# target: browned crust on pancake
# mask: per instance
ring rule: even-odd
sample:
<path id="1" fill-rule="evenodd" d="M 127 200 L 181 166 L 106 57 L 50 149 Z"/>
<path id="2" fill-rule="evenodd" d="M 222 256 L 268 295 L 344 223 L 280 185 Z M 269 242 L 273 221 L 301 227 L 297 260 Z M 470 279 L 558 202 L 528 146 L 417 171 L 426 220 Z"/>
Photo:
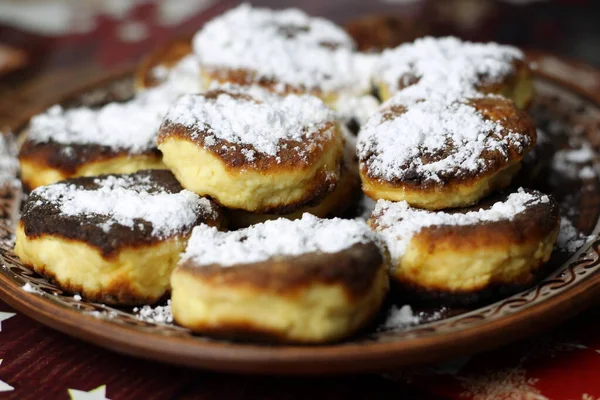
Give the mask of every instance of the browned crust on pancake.
<path id="1" fill-rule="evenodd" d="M 27 139 L 21 146 L 18 156 L 20 162 L 25 162 L 42 167 L 48 167 L 62 172 L 68 175 L 76 173 L 81 166 L 92 163 L 97 162 L 124 157 L 149 156 L 154 157 L 158 160 L 162 157 L 159 149 L 151 149 L 144 152 L 132 154 L 125 150 L 114 149 L 108 146 L 104 146 L 95 144 L 72 144 L 66 145 L 51 141 L 40 143 Z M 66 148 L 72 149 L 65 152 Z"/>
<path id="2" fill-rule="evenodd" d="M 388 187 L 409 187 L 419 190 L 434 190 L 438 187 L 453 185 L 470 186 L 482 179 L 493 175 L 517 163 L 535 146 L 537 134 L 535 124 L 526 112 L 517 109 L 512 100 L 500 97 L 485 97 L 468 100 L 468 104 L 472 105 L 486 120 L 491 120 L 501 125 L 504 129 L 501 135 L 506 136 L 511 132 L 519 133 L 529 138 L 529 143 L 522 141 L 509 141 L 509 145 L 503 146 L 504 153 L 494 148 L 482 151 L 481 157 L 485 162 L 485 166 L 474 172 L 467 171 L 456 168 L 445 170 L 442 174 L 438 174 L 440 181 L 434 181 L 413 170 L 403 178 L 396 178 L 392 180 L 384 179 L 374 175 L 367 166 L 369 158 L 377 155 L 371 154 L 361 159 L 361 175 Z M 383 117 L 388 119 L 403 114 L 407 110 L 401 106 L 395 106 L 384 112 Z M 434 162 L 444 156 L 450 148 L 439 154 L 422 154 L 421 158 L 424 163 Z"/>
<path id="3" fill-rule="evenodd" d="M 491 221 L 475 225 L 437 225 L 425 227 L 413 236 L 413 240 L 423 243 L 432 243 L 436 247 L 447 248 L 463 252 L 467 252 L 474 249 L 487 246 L 496 247 L 505 247 L 509 245 L 517 245 L 539 241 L 556 231 L 560 225 L 559 207 L 553 197 L 537 191 L 527 189 L 524 191 L 537 195 L 538 199 L 545 195 L 550 200 L 544 204 L 540 202 L 526 206 L 524 211 L 516 215 L 509 220 Z M 475 211 L 490 209 L 496 202 L 505 201 L 511 193 L 507 192 L 491 196 L 472 206 L 443 211 L 448 214 L 464 214 Z M 370 225 L 375 229 L 379 226 L 378 221 L 379 215 L 373 215 L 369 221 Z"/>
<path id="4" fill-rule="evenodd" d="M 227 169 L 238 170 L 242 168 L 268 172 L 280 170 L 308 168 L 318 161 L 324 151 L 325 147 L 334 144 L 335 140 L 326 140 L 322 139 L 317 141 L 316 151 L 306 153 L 309 157 L 303 157 L 292 149 L 297 146 L 305 147 L 308 143 L 300 141 L 283 140 L 279 143 L 288 145 L 278 153 L 279 163 L 277 157 L 255 151 L 255 159 L 250 161 L 243 155 L 242 150 L 254 150 L 253 145 L 233 143 L 223 139 L 215 138 L 215 146 L 203 147 L 204 139 L 208 134 L 204 132 L 198 132 L 197 137 L 193 137 L 197 131 L 179 124 L 165 122 L 161 128 L 158 140 L 159 145 L 171 138 L 185 140 L 197 146 L 219 158 Z M 329 123 L 321 130 L 336 129 L 334 123 Z M 224 145 L 228 150 L 223 149 Z"/>
<path id="5" fill-rule="evenodd" d="M 56 283 L 63 291 L 74 294 L 79 293 L 88 301 L 97 302 L 111 305 L 126 306 L 146 305 L 156 303 L 169 293 L 168 291 L 159 297 L 155 297 L 145 296 L 139 293 L 131 284 L 130 280 L 124 277 L 114 282 L 110 285 L 103 285 L 101 290 L 95 291 L 85 290 L 83 285 L 63 282 L 58 280 L 53 272 L 43 266 L 35 266 L 29 265 L 29 267 L 39 274 Z M 146 249 L 141 248 L 140 251 L 146 251 Z"/>
<path id="6" fill-rule="evenodd" d="M 42 199 L 34 193 L 29 196 L 24 206 L 21 218 L 19 222 L 23 227 L 26 236 L 31 239 L 53 236 L 66 240 L 70 240 L 84 243 L 99 250 L 102 256 L 108 260 L 116 258 L 121 250 L 128 248 L 138 248 L 151 245 L 162 241 L 167 238 L 159 238 L 151 234 L 153 229 L 151 222 L 138 219 L 132 228 L 113 223 L 107 233 L 99 226 L 106 220 L 106 216 L 97 215 L 87 216 L 68 216 L 61 213 L 58 207 Z M 169 170 L 148 170 L 130 174 L 142 177 L 149 176 L 157 187 L 169 193 L 178 193 L 183 189 Z M 183 237 L 188 236 L 195 225 L 202 223 L 219 227 L 222 219 L 221 211 L 215 204 L 214 208 L 216 216 L 206 215 L 198 215 L 197 220 L 186 229 L 173 235 L 172 237 Z M 93 181 L 98 177 L 81 177 L 63 181 L 83 188 L 92 189 L 98 187 Z M 35 203 L 39 201 L 43 202 L 40 206 Z"/>
<path id="7" fill-rule="evenodd" d="M 224 267 L 216 264 L 199 267 L 194 262 L 189 260 L 178 267 L 179 273 L 184 272 L 196 277 L 209 284 L 227 287 L 235 286 L 252 288 L 262 292 L 275 293 L 280 296 L 289 297 L 295 297 L 312 284 L 338 285 L 343 288 L 349 299 L 358 299 L 367 294 L 373 286 L 378 273 L 384 266 L 385 262 L 380 250 L 375 243 L 358 243 L 345 250 L 335 253 L 309 253 L 298 256 L 284 256 L 270 259 L 262 262 Z"/>
<path id="8" fill-rule="evenodd" d="M 191 42 L 190 39 L 178 39 L 154 50 L 143 59 L 138 66 L 135 73 L 135 83 L 137 88 L 148 88 L 156 86 L 162 82 L 151 74 L 153 68 L 161 65 L 170 68 L 183 58 L 192 52 Z"/>
<path id="9" fill-rule="evenodd" d="M 426 227 L 413 236 L 413 240 L 423 243 L 434 243 L 437 248 L 447 248 L 462 252 L 466 252 L 483 247 L 503 247 L 511 245 L 518 245 L 540 241 L 557 230 L 560 225 L 559 207 L 552 197 L 548 195 L 549 203 L 539 203 L 527 206 L 524 211 L 510 220 L 492 221 L 476 225 L 447 225 Z M 506 198 L 506 194 L 487 199 L 477 205 L 454 211 L 448 211 L 448 213 L 464 213 L 481 209 L 489 209 L 495 202 Z"/>
<path id="10" fill-rule="evenodd" d="M 291 168 L 295 170 L 311 167 L 320 159 L 326 148 L 337 141 L 335 132 L 329 138 L 322 133 L 329 131 L 340 131 L 334 121 L 326 122 L 310 139 L 302 140 L 280 140 L 279 143 L 281 148 L 277 155 L 273 156 L 259 152 L 251 144 L 233 143 L 220 138 L 205 130 L 200 130 L 195 127 L 191 127 L 165 120 L 160 128 L 157 141 L 159 145 L 170 138 L 176 138 L 186 140 L 208 152 L 221 160 L 225 167 L 232 170 L 241 168 L 262 171 L 275 171 Z M 254 101 L 251 97 L 245 94 L 234 94 L 221 90 L 214 90 L 202 95 L 208 99 L 215 99 L 222 94 L 226 94 L 232 97 L 246 101 Z M 250 162 L 242 151 L 254 151 L 254 159 Z M 314 151 L 300 153 L 294 149 L 312 147 Z M 215 144 L 206 147 L 204 142 L 208 135 Z"/>

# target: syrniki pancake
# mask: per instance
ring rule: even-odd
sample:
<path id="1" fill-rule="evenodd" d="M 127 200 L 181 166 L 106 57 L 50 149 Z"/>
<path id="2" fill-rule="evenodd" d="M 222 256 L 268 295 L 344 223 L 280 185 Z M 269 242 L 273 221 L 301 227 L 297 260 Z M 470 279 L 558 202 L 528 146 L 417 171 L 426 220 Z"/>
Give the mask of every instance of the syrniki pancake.
<path id="1" fill-rule="evenodd" d="M 320 219 L 306 213 L 302 219 L 292 221 L 285 219 L 270 221 L 237 231 L 224 233 L 203 225 L 195 228 L 182 260 L 172 276 L 172 311 L 176 322 L 196 332 L 231 338 L 267 339 L 282 342 L 317 343 L 342 339 L 362 328 L 375 316 L 388 290 L 388 268 L 381 250 L 376 243 L 375 234 L 362 222 L 338 219 Z"/>
<path id="2" fill-rule="evenodd" d="M 260 213 L 282 213 L 294 212 L 302 206 L 314 204 L 333 190 L 338 182 L 343 155 L 343 141 L 334 112 L 314 95 L 276 95 L 258 87 L 244 88 L 229 85 L 200 95 L 184 95 L 171 107 L 161 127 L 158 142 L 166 164 L 185 188 L 201 195 L 207 195 L 226 207 Z"/>
<path id="3" fill-rule="evenodd" d="M 377 203 L 369 222 L 386 242 L 392 259 L 392 278 L 422 297 L 442 296 L 446 300 L 467 301 L 485 297 L 486 291 L 507 291 L 533 282 L 541 266 L 549 259 L 558 234 L 560 222 L 557 205 L 551 197 L 536 191 L 520 189 L 514 193 L 497 195 L 475 206 L 450 212 L 434 212 L 410 207 L 406 202 L 392 202 L 381 200 Z"/>
<path id="4" fill-rule="evenodd" d="M 156 146 L 156 136 L 162 120 L 170 104 L 179 94 L 172 86 L 162 86 L 138 94 L 131 100 L 121 103 L 114 102 L 96 108 L 80 107 L 65 109 L 58 104 L 32 118 L 26 131 L 26 137 L 18 155 L 21 166 L 21 180 L 31 189 L 69 178 L 80 176 L 92 176 L 110 173 L 130 173 L 146 169 L 165 169 L 160 153 Z"/>
<path id="5" fill-rule="evenodd" d="M 363 189 L 367 195 L 374 199 L 405 201 L 414 206 L 430 209 L 438 209 L 471 205 L 494 191 L 507 187 L 518 170 L 522 159 L 536 143 L 536 130 L 533 122 L 529 116 L 516 108 L 512 101 L 498 96 L 484 96 L 464 97 L 462 93 L 444 92 L 428 92 L 417 86 L 412 86 L 399 93 L 383 105 L 380 111 L 373 116 L 360 131 L 357 145 Z"/>
<path id="6" fill-rule="evenodd" d="M 333 104 L 340 93 L 355 92 L 367 92 L 369 88 L 369 73 L 374 58 L 356 53 L 354 42 L 344 30 L 328 20 L 309 16 L 298 9 L 276 10 L 256 8 L 243 4 L 206 24 L 193 38 L 193 48 L 202 70 L 202 74 L 206 82 L 228 82 L 243 85 L 259 85 L 280 93 L 311 93 L 321 97 L 327 104 Z"/>
<path id="7" fill-rule="evenodd" d="M 387 100 L 394 94 L 409 86 L 416 84 L 440 90 L 449 90 L 476 91 L 487 94 L 498 94 L 513 100 L 520 109 L 526 108 L 532 100 L 534 91 L 532 73 L 524 59 L 523 53 L 515 47 L 499 45 L 495 43 L 479 43 L 465 42 L 453 37 L 436 38 L 426 37 L 410 43 L 403 44 L 394 49 L 384 51 L 373 67 L 373 79 L 379 89 L 379 94 L 382 100 Z"/>
<path id="8" fill-rule="evenodd" d="M 38 188 L 32 192 L 25 204 L 16 232 L 15 252 L 25 264 L 29 265 L 37 272 L 55 280 L 64 290 L 81 294 L 88 300 L 120 305 L 149 304 L 156 302 L 168 292 L 170 275 L 187 243 L 193 227 L 200 223 L 219 226 L 221 221 L 220 209 L 212 202 L 182 188 L 169 171 L 154 170 L 127 175 L 108 175 L 97 177 L 81 177 Z"/>

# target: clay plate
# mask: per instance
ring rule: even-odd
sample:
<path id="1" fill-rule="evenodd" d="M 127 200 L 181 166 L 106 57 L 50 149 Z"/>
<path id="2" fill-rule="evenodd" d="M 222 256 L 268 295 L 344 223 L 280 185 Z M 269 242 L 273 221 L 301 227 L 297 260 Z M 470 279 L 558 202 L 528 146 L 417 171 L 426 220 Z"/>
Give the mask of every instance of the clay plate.
<path id="1" fill-rule="evenodd" d="M 576 253 L 555 252 L 545 274 L 535 286 L 504 298 L 469 308 L 444 308 L 413 304 L 413 308 L 424 316 L 421 324 L 404 329 L 382 330 L 375 326 L 350 340 L 338 344 L 319 346 L 276 346 L 220 341 L 192 335 L 185 329 L 177 326 L 139 320 L 130 309 L 116 309 L 100 304 L 74 300 L 72 296 L 24 267 L 12 251 L 14 228 L 23 194 L 17 181 L 6 182 L 0 189 L 0 254 L 3 264 L 0 270 L 0 297 L 7 303 L 36 320 L 57 330 L 109 349 L 143 358 L 207 369 L 236 372 L 282 374 L 318 374 L 374 371 L 431 362 L 488 349 L 542 330 L 576 314 L 600 298 L 600 242 L 599 238 L 600 186 L 596 177 L 580 179 L 576 171 L 569 176 L 546 171 L 540 179 L 528 181 L 528 185 L 553 193 L 560 202 L 562 215 L 567 215 L 579 230 L 590 236 Z M 541 53 L 528 53 L 529 59 L 535 63 L 538 97 L 532 111 L 538 125 L 551 133 L 555 147 L 563 148 L 586 139 L 596 149 L 600 143 L 600 72 L 588 66 Z M 67 106 L 80 103 L 95 104 L 109 100 L 126 98 L 133 90 L 133 76 L 130 72 L 92 85 L 60 101 Z M 35 289 L 34 293 L 26 292 L 22 288 L 27 282 Z M 407 299 L 389 300 L 388 309 L 395 301 L 401 305 Z M 23 125 L 13 129 L 18 134 Z"/>

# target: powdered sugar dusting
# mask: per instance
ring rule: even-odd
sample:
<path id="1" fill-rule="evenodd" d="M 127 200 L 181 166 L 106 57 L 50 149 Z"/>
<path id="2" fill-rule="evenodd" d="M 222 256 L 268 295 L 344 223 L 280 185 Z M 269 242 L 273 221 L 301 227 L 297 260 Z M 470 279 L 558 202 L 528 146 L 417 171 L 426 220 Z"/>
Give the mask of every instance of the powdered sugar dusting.
<path id="1" fill-rule="evenodd" d="M 380 328 L 380 330 L 390 330 L 401 329 L 406 328 L 412 325 L 416 325 L 420 323 L 421 319 L 418 315 L 414 313 L 410 305 L 404 305 L 399 308 L 396 306 L 394 306 L 390 309 L 386 320 Z"/>
<path id="2" fill-rule="evenodd" d="M 513 60 L 522 60 L 524 56 L 519 49 L 494 43 L 480 43 L 464 42 L 454 37 L 435 38 L 426 36 L 411 43 L 403 44 L 394 49 L 384 51 L 379 60 L 373 68 L 376 79 L 384 82 L 394 92 L 418 79 L 420 85 L 436 88 L 456 90 L 472 90 L 481 83 L 498 83 L 514 72 Z"/>
<path id="3" fill-rule="evenodd" d="M 324 136 L 331 137 L 335 132 L 332 125 L 335 120 L 335 113 L 316 97 L 309 95 L 291 95 L 283 96 L 275 95 L 256 87 L 243 89 L 225 85 L 216 97 L 210 96 L 211 92 L 204 95 L 184 95 L 171 107 L 165 118 L 165 124 L 180 124 L 194 131 L 191 138 L 202 139 L 204 147 L 211 149 L 218 145 L 220 140 L 242 145 L 250 145 L 254 150 L 246 150 L 243 154 L 249 162 L 253 161 L 256 155 L 254 151 L 276 157 L 282 147 L 282 141 L 289 140 L 303 142 L 307 145 L 298 147 L 298 151 L 311 151 L 310 145 L 314 139 Z M 330 124 L 332 128 L 322 131 L 326 124 Z"/>
<path id="4" fill-rule="evenodd" d="M 412 208 L 405 201 L 396 203 L 379 199 L 377 203 L 372 217 L 377 225 L 376 230 L 380 233 L 387 244 L 394 264 L 401 260 L 412 237 L 426 227 L 450 225 L 459 226 L 474 225 L 486 222 L 509 220 L 522 213 L 531 205 L 550 202 L 550 198 L 540 193 L 526 191 L 521 189 L 509 195 L 506 200 L 497 202 L 488 209 L 452 214 L 444 212 L 435 212 Z"/>
<path id="5" fill-rule="evenodd" d="M 559 250 L 571 253 L 575 252 L 587 242 L 594 240 L 595 236 L 593 235 L 586 235 L 577 230 L 577 229 L 568 217 L 561 217 L 560 231 L 556 243 Z"/>
<path id="6" fill-rule="evenodd" d="M 97 189 L 92 190 L 86 189 L 71 183 L 59 183 L 35 189 L 32 194 L 40 197 L 35 205 L 40 206 L 47 202 L 56 205 L 62 214 L 69 216 L 86 216 L 99 215 L 108 217 L 101 227 L 108 232 L 113 224 L 119 224 L 133 229 L 140 219 L 152 223 L 152 236 L 167 237 L 178 234 L 183 229 L 189 229 L 196 223 L 199 214 L 214 216 L 215 211 L 210 201 L 187 190 L 183 190 L 178 193 L 168 193 L 153 187 L 151 191 L 147 191 L 150 187 L 151 181 L 136 180 L 131 176 L 108 176 L 95 179 L 95 183 L 99 185 Z"/>
<path id="7" fill-rule="evenodd" d="M 15 140 L 11 134 L 4 134 L 0 131 L 0 186 L 4 186 L 9 184 L 16 187 L 20 183 L 16 177 L 19 169 L 19 164 L 16 156 L 17 150 Z"/>
<path id="8" fill-rule="evenodd" d="M 194 51 L 203 68 L 213 68 L 217 70 L 225 68 L 233 70 L 243 69 L 255 72 L 257 82 L 261 80 L 273 80 L 308 90 L 319 89 L 328 92 L 355 87 L 358 81 L 369 76 L 373 58 L 356 56 L 352 39 L 345 31 L 328 20 L 309 16 L 298 9 L 272 10 L 261 8 L 253 8 L 246 3 L 207 23 L 194 37 L 193 44 Z"/>
<path id="9" fill-rule="evenodd" d="M 170 90 L 181 94 L 190 93 L 198 93 L 205 90 L 201 76 L 200 67 L 194 55 L 191 54 L 184 57 L 176 63 L 170 69 L 163 65 L 159 65 L 153 68 L 151 72 L 156 79 L 161 82 L 160 86 L 168 86 Z"/>
<path id="10" fill-rule="evenodd" d="M 364 222 L 360 221 L 339 219 L 321 219 L 306 213 L 300 219 L 292 221 L 283 218 L 254 225 L 241 230 L 229 232 L 220 232 L 216 229 L 203 225 L 195 227 L 185 252 L 182 258 L 182 262 L 190 261 L 199 266 L 214 264 L 226 267 L 236 265 L 264 261 L 277 256 L 296 256 L 313 252 L 335 253 L 348 248 L 356 244 L 377 241 L 376 235 Z"/>
<path id="11" fill-rule="evenodd" d="M 524 152 L 532 140 L 528 135 L 517 132 L 510 132 L 499 123 L 483 117 L 475 108 L 464 100 L 457 100 L 451 96 L 452 92 L 444 94 L 432 94 L 428 97 L 421 97 L 420 88 L 411 87 L 393 97 L 384 106 L 382 110 L 370 118 L 359 134 L 357 152 L 362 165 L 366 165 L 370 176 L 387 180 L 402 179 L 415 176 L 425 181 L 440 181 L 448 172 L 461 173 L 477 173 L 483 171 L 488 166 L 482 155 L 484 151 L 494 151 L 507 160 L 510 146 L 514 146 Z M 404 112 L 399 115 L 393 113 L 394 107 L 400 107 Z"/>
<path id="12" fill-rule="evenodd" d="M 59 105 L 53 106 L 43 113 L 33 117 L 30 122 L 28 139 L 38 143 L 54 142 L 66 145 L 73 144 L 86 145 L 90 144 L 106 146 L 118 150 L 125 150 L 133 154 L 146 152 L 156 147 L 156 136 L 161 122 L 174 96 L 173 91 L 164 87 L 147 90 L 139 94 L 132 100 L 122 103 L 110 103 L 97 109 L 82 107 L 65 109 Z"/>
<path id="13" fill-rule="evenodd" d="M 571 178 L 590 179 L 595 177 L 596 175 L 595 171 L 591 165 L 584 165 L 592 162 L 595 160 L 595 156 L 590 144 L 586 142 L 582 142 L 581 147 L 574 149 L 565 149 L 557 151 L 553 156 L 551 166 L 552 170 L 567 178 Z"/>
<path id="14" fill-rule="evenodd" d="M 337 112 L 340 120 L 346 123 L 354 119 L 359 126 L 363 126 L 368 120 L 372 116 L 378 111 L 380 105 L 377 99 L 370 95 L 365 95 L 361 96 L 340 96 L 336 102 L 335 109 Z"/>
<path id="15" fill-rule="evenodd" d="M 166 306 L 160 306 L 152 307 L 148 305 L 139 308 L 137 307 L 133 309 L 133 311 L 138 319 L 143 320 L 148 322 L 159 323 L 164 323 L 169 324 L 173 322 L 173 316 L 171 310 L 171 300 L 168 300 Z"/>

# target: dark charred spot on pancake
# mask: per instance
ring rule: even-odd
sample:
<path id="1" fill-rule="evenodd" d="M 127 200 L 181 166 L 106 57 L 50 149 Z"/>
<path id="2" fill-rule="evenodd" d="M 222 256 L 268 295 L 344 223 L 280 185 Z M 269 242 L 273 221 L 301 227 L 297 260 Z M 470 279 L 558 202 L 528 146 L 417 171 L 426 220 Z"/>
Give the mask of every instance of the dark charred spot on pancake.
<path id="1" fill-rule="evenodd" d="M 24 205 L 20 222 L 24 229 L 26 236 L 31 239 L 40 238 L 48 235 L 76 241 L 83 242 L 98 249 L 104 258 L 109 259 L 117 256 L 119 251 L 125 248 L 133 248 L 151 245 L 164 240 L 153 235 L 153 227 L 150 222 L 142 219 L 136 219 L 133 228 L 114 223 L 106 230 L 101 226 L 109 220 L 109 216 L 96 214 L 90 215 L 66 215 L 62 213 L 58 205 L 45 199 L 33 191 Z M 184 190 L 169 170 L 147 170 L 128 175 L 110 175 L 115 177 L 126 176 L 134 176 L 136 180 L 144 180 L 144 190 L 151 192 L 161 191 L 169 193 L 177 193 Z M 215 204 L 215 215 L 199 213 L 195 222 L 172 237 L 187 237 L 194 226 L 200 223 L 205 223 L 212 226 L 220 226 L 221 212 Z M 100 186 L 94 181 L 101 177 L 82 177 L 66 180 L 61 183 L 70 184 L 85 190 L 97 190 Z"/>
<path id="2" fill-rule="evenodd" d="M 298 256 L 285 256 L 275 257 L 265 261 L 242 265 L 224 267 L 216 264 L 199 267 L 189 260 L 179 267 L 187 273 L 197 276 L 205 282 L 224 287 L 231 286 L 248 287 L 261 291 L 287 297 L 294 297 L 315 283 L 342 287 L 349 299 L 358 299 L 366 294 L 372 289 L 378 274 L 385 262 L 380 250 L 375 243 L 370 242 L 356 244 L 342 251 L 334 253 L 325 253 L 319 252 L 309 253 Z"/>
<path id="3" fill-rule="evenodd" d="M 416 75 L 416 74 L 411 73 L 407 73 L 399 77 L 397 86 L 396 90 L 401 90 L 408 87 L 418 83 L 420 81 L 421 77 Z"/>
<path id="4" fill-rule="evenodd" d="M 342 47 L 342 44 L 337 42 L 331 41 L 323 41 L 319 42 L 319 44 L 320 46 L 332 51 L 336 50 Z"/>
<path id="5" fill-rule="evenodd" d="M 288 39 L 292 39 L 301 34 L 306 33 L 310 31 L 310 27 L 305 25 L 300 25 L 286 24 L 278 26 L 277 30 L 280 35 Z"/>
<path id="6" fill-rule="evenodd" d="M 19 152 L 18 157 L 21 162 L 26 162 L 43 167 L 47 167 L 58 170 L 67 174 L 74 174 L 80 168 L 86 164 L 105 161 L 122 157 L 149 156 L 158 159 L 162 158 L 159 149 L 153 149 L 140 153 L 132 155 L 126 150 L 95 144 L 71 144 L 67 145 L 58 143 L 53 141 L 43 142 L 37 142 L 27 139 L 23 144 Z"/>

